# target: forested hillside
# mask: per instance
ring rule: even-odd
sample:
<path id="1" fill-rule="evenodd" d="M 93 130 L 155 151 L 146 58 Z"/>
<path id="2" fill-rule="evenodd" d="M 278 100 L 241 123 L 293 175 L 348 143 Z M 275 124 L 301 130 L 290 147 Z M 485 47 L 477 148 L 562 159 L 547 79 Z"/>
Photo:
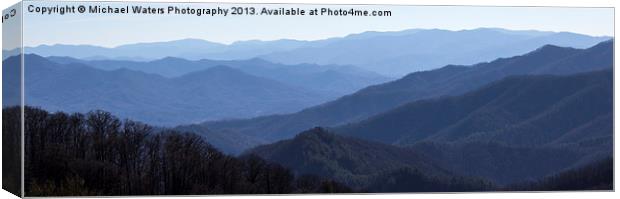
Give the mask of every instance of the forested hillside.
<path id="1" fill-rule="evenodd" d="M 262 194 L 348 192 L 353 191 L 341 184 L 328 178 L 308 175 L 296 176 L 288 169 L 278 164 L 270 163 L 256 156 L 235 157 L 226 155 L 212 147 L 208 142 L 198 135 L 167 130 L 156 131 L 148 125 L 128 120 L 121 120 L 107 112 L 99 111 L 92 111 L 86 114 L 75 113 L 71 114 L 62 112 L 50 113 L 37 108 L 25 107 L 26 152 L 25 157 L 25 196 L 52 196 L 155 195 L 238 194 Z M 21 119 L 10 113 L 20 112 L 20 107 L 3 108 L 4 122 L 10 123 Z M 8 128 L 3 130 L 16 130 Z"/>
<path id="2" fill-rule="evenodd" d="M 325 129 L 317 127 L 301 133 L 292 139 L 278 142 L 273 144 L 260 146 L 248 151 L 249 154 L 255 154 L 268 160 L 280 163 L 297 173 L 306 174 L 313 174 L 326 177 L 331 177 L 352 187 L 373 192 L 400 192 L 449 191 L 481 191 L 494 189 L 494 185 L 490 182 L 481 178 L 461 176 L 450 172 L 442 168 L 424 155 L 413 150 L 334 134 Z"/>

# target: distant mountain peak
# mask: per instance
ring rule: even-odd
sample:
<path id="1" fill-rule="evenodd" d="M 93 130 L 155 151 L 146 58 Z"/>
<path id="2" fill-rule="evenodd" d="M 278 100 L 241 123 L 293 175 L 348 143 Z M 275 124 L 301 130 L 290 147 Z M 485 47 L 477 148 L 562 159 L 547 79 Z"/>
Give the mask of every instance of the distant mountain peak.
<path id="1" fill-rule="evenodd" d="M 568 48 L 573 49 L 575 48 L 566 47 L 562 47 L 555 45 L 549 44 L 547 44 L 543 46 L 538 49 L 544 50 L 557 49 L 564 49 Z"/>
<path id="2" fill-rule="evenodd" d="M 25 54 L 23 59 L 29 62 L 34 62 L 38 63 L 43 62 L 50 62 L 50 61 L 43 57 L 37 54 L 31 54 L 33 53 L 28 54 Z M 17 59 L 20 57 L 17 55 L 15 56 L 12 57 L 16 59 Z"/>
<path id="3" fill-rule="evenodd" d="M 547 44 L 545 45 L 540 47 L 533 51 L 526 54 L 524 55 L 542 55 L 553 54 L 561 52 L 569 52 L 577 50 L 577 49 L 569 47 L 563 47 L 555 45 Z"/>
<path id="4" fill-rule="evenodd" d="M 167 56 L 160 59 L 156 60 L 153 61 L 189 61 L 189 60 L 177 57 L 171 56 Z"/>

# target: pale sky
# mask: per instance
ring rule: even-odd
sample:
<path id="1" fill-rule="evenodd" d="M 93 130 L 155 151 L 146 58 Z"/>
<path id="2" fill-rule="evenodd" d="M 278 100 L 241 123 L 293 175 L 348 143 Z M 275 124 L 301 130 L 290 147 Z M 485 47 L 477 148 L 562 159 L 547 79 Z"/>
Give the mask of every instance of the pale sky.
<path id="1" fill-rule="evenodd" d="M 325 7 L 336 8 L 376 10 L 388 10 L 392 12 L 392 17 L 292 16 L 205 16 L 185 15 L 89 14 L 45 15 L 26 12 L 24 18 L 24 46 L 34 46 L 45 44 L 86 44 L 109 47 L 132 43 L 166 41 L 189 38 L 194 38 L 223 43 L 229 43 L 245 40 L 269 40 L 284 39 L 315 40 L 341 36 L 368 31 L 394 31 L 417 28 L 429 29 L 433 28 L 452 30 L 473 29 L 483 27 L 491 27 L 520 30 L 566 31 L 596 36 L 613 36 L 614 27 L 613 8 L 524 7 L 486 7 L 464 6 L 337 6 L 274 4 L 263 5 L 257 4 L 238 4 L 128 3 L 103 2 L 102 5 L 116 7 L 138 5 L 158 7 L 177 6 L 181 7 L 210 8 L 240 6 L 262 8 L 298 7 L 306 10 Z M 31 2 L 25 1 L 24 6 L 25 11 L 30 4 L 39 6 L 92 5 L 92 3 L 54 2 Z"/>

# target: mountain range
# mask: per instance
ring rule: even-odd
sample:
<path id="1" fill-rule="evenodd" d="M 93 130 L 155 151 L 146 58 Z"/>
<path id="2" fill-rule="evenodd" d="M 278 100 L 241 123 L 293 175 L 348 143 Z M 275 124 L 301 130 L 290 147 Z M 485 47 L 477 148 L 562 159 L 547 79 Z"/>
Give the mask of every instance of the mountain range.
<path id="1" fill-rule="evenodd" d="M 234 132 L 246 136 L 259 138 L 264 141 L 270 142 L 294 137 L 298 133 L 315 126 L 334 127 L 357 122 L 390 110 L 410 102 L 444 96 L 456 96 L 480 88 L 485 85 L 509 76 L 518 75 L 530 75 L 547 74 L 566 75 L 597 70 L 610 69 L 613 65 L 613 41 L 609 40 L 586 49 L 577 49 L 547 45 L 528 53 L 518 56 L 507 58 L 502 58 L 486 63 L 481 63 L 469 66 L 450 65 L 434 70 L 412 73 L 400 79 L 377 85 L 370 86 L 352 94 L 344 96 L 338 99 L 305 109 L 296 113 L 265 116 L 249 119 L 217 121 L 201 123 L 202 127 L 193 124 L 193 129 L 209 129 L 210 133 L 225 132 Z M 257 141 L 256 145 L 263 143 Z"/>
<path id="2" fill-rule="evenodd" d="M 407 34 L 387 35 L 377 34 L 358 39 L 354 38 L 346 38 L 332 42 L 324 46 L 314 47 L 307 47 L 281 52 L 276 52 L 261 56 L 266 59 L 275 62 L 291 64 L 297 63 L 336 64 L 351 64 L 386 75 L 400 77 L 405 74 L 412 72 L 434 69 L 449 64 L 464 64 L 468 65 L 491 60 L 501 57 L 513 56 L 526 53 L 544 45 L 553 45 L 565 47 L 586 48 L 611 38 L 608 37 L 594 37 L 566 32 L 513 31 L 493 28 L 482 28 L 478 29 L 454 31 L 435 29 L 427 29 L 407 32 Z"/>
<path id="3" fill-rule="evenodd" d="M 612 85 L 613 77 L 611 71 L 604 71 L 585 75 L 565 77 L 543 76 L 524 76 L 510 77 L 485 86 L 478 90 L 457 96 L 415 101 L 369 118 L 358 123 L 347 125 L 339 129 L 343 134 L 395 145 L 407 146 L 426 141 L 456 142 L 472 140 L 491 141 L 526 147 L 555 143 L 573 142 L 585 138 L 597 138 L 595 134 L 605 135 L 611 127 L 599 125 L 610 122 L 612 114 Z"/>
<path id="4" fill-rule="evenodd" d="M 169 126 L 185 123 L 193 123 L 213 119 L 253 117 L 266 114 L 293 112 L 329 99 L 326 95 L 272 80 L 248 74 L 234 68 L 223 66 L 216 66 L 172 78 L 131 70 L 124 68 L 106 71 L 91 67 L 80 63 L 60 64 L 48 60 L 38 55 L 28 54 L 24 59 L 26 64 L 25 73 L 25 94 L 26 104 L 33 106 L 38 106 L 51 111 L 59 111 L 86 112 L 91 110 L 100 109 L 112 112 L 124 118 L 129 118 L 156 125 Z M 7 66 L 19 63 L 20 56 L 14 56 L 3 61 Z"/>
<path id="5" fill-rule="evenodd" d="M 68 56 L 83 59 L 95 60 L 108 59 L 122 60 L 147 61 L 169 57 L 176 57 L 194 60 L 205 59 L 237 60 L 242 59 L 250 59 L 262 54 L 266 54 L 277 51 L 284 51 L 298 48 L 304 46 L 313 46 L 328 42 L 329 41 L 321 41 L 313 42 L 285 39 L 270 41 L 253 40 L 245 41 L 238 41 L 228 45 L 194 38 L 176 40 L 157 42 L 148 42 L 129 44 L 112 47 L 104 47 L 92 45 L 69 45 L 65 44 L 41 45 L 34 47 L 26 47 L 24 52 L 38 54 L 44 56 Z"/>
<path id="6" fill-rule="evenodd" d="M 461 186 L 477 185 L 473 190 L 493 187 L 484 180 L 503 185 L 526 181 L 534 181 L 564 170 L 576 168 L 582 165 L 611 156 L 613 152 L 613 130 L 612 126 L 613 96 L 613 72 L 609 70 L 581 73 L 569 76 L 533 75 L 509 77 L 463 95 L 416 101 L 358 123 L 332 129 L 333 135 L 319 127 L 301 133 L 289 140 L 280 141 L 251 149 L 246 153 L 254 153 L 266 159 L 285 165 L 297 172 L 334 177 L 349 186 L 366 188 L 390 191 L 389 187 L 381 186 L 385 179 L 397 179 L 401 175 L 408 175 L 406 181 L 394 184 L 401 187 L 414 182 L 425 181 L 424 185 L 431 186 L 445 179 L 473 176 L 480 177 L 466 180 Z M 402 173 L 408 168 L 415 168 L 417 175 Z M 394 172 L 399 175 L 389 177 L 381 175 Z M 424 191 L 409 187 L 409 191 Z"/>
<path id="7" fill-rule="evenodd" d="M 47 57 L 47 59 L 61 64 L 80 63 L 104 70 L 115 70 L 123 68 L 133 70 L 159 75 L 170 78 L 178 77 L 189 73 L 208 69 L 217 66 L 228 66 L 252 75 L 278 81 L 293 86 L 315 91 L 335 98 L 347 94 L 349 94 L 367 86 L 385 82 L 391 79 L 373 72 L 367 71 L 351 65 L 322 65 L 308 64 L 286 65 L 273 63 L 257 58 L 245 60 L 222 61 L 205 59 L 194 61 L 179 58 L 171 57 L 150 61 L 97 60 L 85 60 L 68 57 Z"/>
<path id="8" fill-rule="evenodd" d="M 25 52 L 46 56 L 68 56 L 81 59 L 150 61 L 167 57 L 175 57 L 193 60 L 207 59 L 216 60 L 239 60 L 255 58 L 261 58 L 271 62 L 291 65 L 304 63 L 326 65 L 354 65 L 373 72 L 388 76 L 399 77 L 411 72 L 434 69 L 449 64 L 473 64 L 501 57 L 512 56 L 525 53 L 547 44 L 567 47 L 586 48 L 612 37 L 596 37 L 566 32 L 520 31 L 492 28 L 480 28 L 478 29 L 454 31 L 435 29 L 415 29 L 391 32 L 367 32 L 345 36 L 313 41 L 286 40 L 264 41 L 257 40 L 236 42 L 228 45 L 197 39 L 187 39 L 164 42 L 140 43 L 123 45 L 111 48 L 88 45 L 43 45 L 25 48 Z"/>

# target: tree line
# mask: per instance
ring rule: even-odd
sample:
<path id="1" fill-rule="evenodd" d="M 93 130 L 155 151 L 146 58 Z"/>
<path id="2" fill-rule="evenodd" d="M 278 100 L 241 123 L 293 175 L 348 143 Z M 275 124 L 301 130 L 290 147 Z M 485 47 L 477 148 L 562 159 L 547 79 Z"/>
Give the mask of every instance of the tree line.
<path id="1" fill-rule="evenodd" d="M 146 124 L 129 120 L 121 120 L 108 112 L 100 111 L 92 111 L 86 114 L 78 113 L 69 114 L 62 112 L 51 113 L 41 109 L 25 106 L 25 192 L 27 196 L 51 196 L 150 195 L 191 195 L 214 194 L 266 194 L 351 192 L 351 189 L 333 180 L 312 175 L 296 176 L 288 169 L 278 164 L 268 162 L 257 156 L 251 154 L 240 157 L 229 156 L 217 150 L 199 135 L 171 130 L 158 130 Z M 19 115 L 19 107 L 10 107 L 3 110 L 5 116 Z M 20 119 L 15 117 L 3 118 L 8 122 Z"/>
<path id="2" fill-rule="evenodd" d="M 586 165 L 557 173 L 536 181 L 517 183 L 506 187 L 506 190 L 513 191 L 513 190 L 524 191 L 572 191 L 595 190 L 613 190 L 614 186 L 614 163 L 612 157 L 606 157 Z"/>
<path id="3" fill-rule="evenodd" d="M 22 196 L 21 191 L 21 162 L 22 158 L 21 149 L 21 123 L 19 119 L 21 116 L 19 109 L 13 108 L 12 111 L 3 111 L 2 132 L 2 188 L 17 196 Z"/>

